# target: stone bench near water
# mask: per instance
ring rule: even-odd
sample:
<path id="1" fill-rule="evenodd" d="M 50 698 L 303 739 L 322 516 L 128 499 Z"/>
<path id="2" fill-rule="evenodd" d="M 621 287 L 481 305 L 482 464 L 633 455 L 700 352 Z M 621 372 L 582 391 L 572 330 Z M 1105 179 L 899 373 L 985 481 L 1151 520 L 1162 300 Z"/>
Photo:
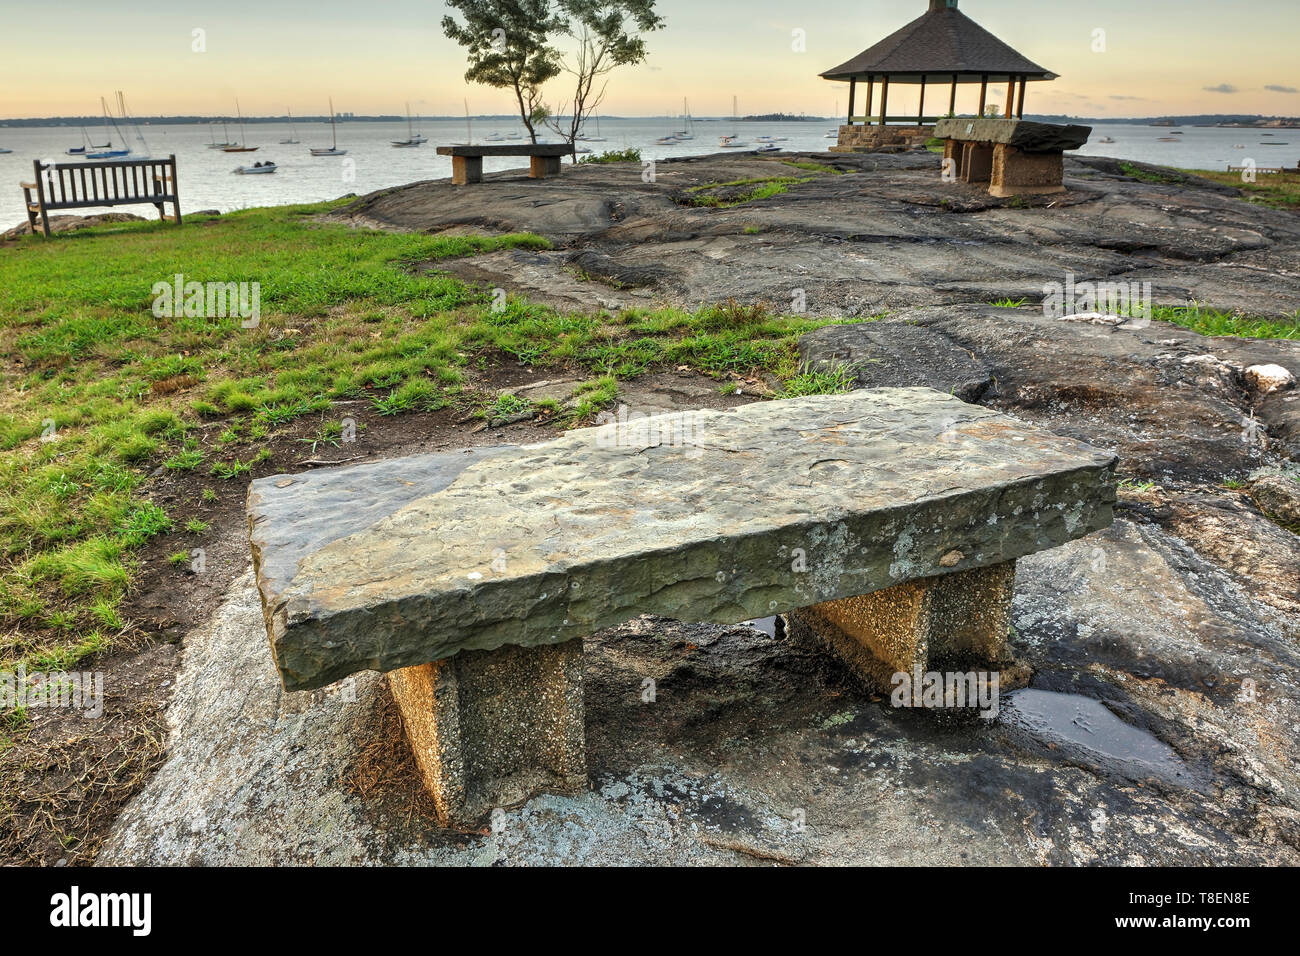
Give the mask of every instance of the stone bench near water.
<path id="1" fill-rule="evenodd" d="M 644 614 L 726 625 L 782 613 L 823 640 L 861 676 L 877 682 L 914 665 L 995 668 L 1007 661 L 1014 560 L 1108 527 L 1113 517 L 1115 456 L 929 389 L 889 388 L 754 404 L 727 411 L 688 412 L 576 430 L 545 444 L 435 454 L 253 481 L 247 503 L 255 571 L 274 660 L 286 690 L 318 689 L 361 670 L 386 671 L 421 771 L 445 825 L 475 826 L 494 808 L 517 803 L 543 790 L 576 791 L 586 787 L 582 686 L 582 638 Z"/>

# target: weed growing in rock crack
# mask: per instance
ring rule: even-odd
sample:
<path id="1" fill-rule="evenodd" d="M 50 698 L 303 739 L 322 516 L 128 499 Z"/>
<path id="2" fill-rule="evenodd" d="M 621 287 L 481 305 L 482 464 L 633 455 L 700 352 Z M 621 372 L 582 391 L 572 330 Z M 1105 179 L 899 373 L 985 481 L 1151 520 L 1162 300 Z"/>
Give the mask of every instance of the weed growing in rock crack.
<path id="1" fill-rule="evenodd" d="M 1007 298 L 1002 298 L 990 303 L 993 307 L 1002 308 L 1015 309 L 1023 306 L 1027 300 L 1023 299 L 1014 300 Z"/>
<path id="2" fill-rule="evenodd" d="M 787 398 L 815 395 L 841 394 L 852 390 L 856 384 L 856 375 L 846 366 L 833 366 L 828 368 L 803 371 L 791 377 L 784 382 L 778 397 Z"/>

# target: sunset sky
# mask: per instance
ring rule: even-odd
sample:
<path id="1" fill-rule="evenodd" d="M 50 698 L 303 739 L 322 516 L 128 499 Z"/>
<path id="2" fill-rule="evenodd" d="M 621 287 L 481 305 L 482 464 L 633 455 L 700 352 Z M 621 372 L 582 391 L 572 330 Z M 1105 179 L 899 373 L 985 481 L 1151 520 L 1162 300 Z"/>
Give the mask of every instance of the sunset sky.
<path id="1" fill-rule="evenodd" d="M 400 113 L 406 100 L 421 114 L 459 114 L 466 96 L 472 113 L 512 113 L 512 99 L 502 91 L 465 84 L 463 52 L 439 30 L 446 4 L 427 0 L 203 0 L 142 0 L 138 2 L 4 0 L 8 27 L 0 44 L 7 77 L 0 94 L 0 117 L 95 114 L 101 97 L 122 88 L 135 115 L 233 113 L 237 96 L 246 115 L 326 113 L 328 95 L 341 113 Z M 1061 79 L 1029 86 L 1026 112 L 1116 117 L 1198 113 L 1300 114 L 1296 0 L 1258 0 L 1248 5 L 1222 0 L 1101 0 L 1069 4 L 1027 0 L 960 0 L 963 12 Z M 732 94 L 739 95 L 741 113 L 777 112 L 831 114 L 837 102 L 846 109 L 847 86 L 819 80 L 817 73 L 837 65 L 925 11 L 927 0 L 828 0 L 800 5 L 784 0 L 659 0 L 667 28 L 650 37 L 650 61 L 615 73 L 602 113 L 647 116 L 679 111 L 684 96 L 696 115 L 730 115 Z M 805 30 L 807 52 L 792 52 L 792 31 Z M 1104 29 L 1106 52 L 1093 52 L 1093 30 Z M 205 30 L 206 52 L 192 52 L 195 29 Z"/>

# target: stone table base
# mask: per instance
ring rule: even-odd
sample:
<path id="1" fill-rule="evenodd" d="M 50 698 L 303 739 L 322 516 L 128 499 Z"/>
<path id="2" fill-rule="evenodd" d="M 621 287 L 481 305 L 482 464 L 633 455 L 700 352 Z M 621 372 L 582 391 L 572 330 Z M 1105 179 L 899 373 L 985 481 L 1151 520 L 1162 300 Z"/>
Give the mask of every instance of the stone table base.
<path id="1" fill-rule="evenodd" d="M 789 634 L 794 638 L 811 639 L 832 651 L 869 687 L 888 694 L 895 674 L 938 671 L 1002 670 L 1002 690 L 1025 683 L 1028 671 L 1012 662 L 1008 639 L 1011 627 L 1011 604 L 1015 572 L 1014 560 L 992 566 L 910 581 L 865 595 L 827 602 L 789 613 Z"/>
<path id="2" fill-rule="evenodd" d="M 391 691 L 399 706 L 416 761 L 434 800 L 441 825 L 471 828 L 481 825 L 494 808 L 518 804 L 540 792 L 576 793 L 587 789 L 582 682 L 582 642 L 580 638 L 562 644 L 537 647 L 508 646 L 492 651 L 466 651 L 442 661 L 393 671 L 387 675 Z"/>

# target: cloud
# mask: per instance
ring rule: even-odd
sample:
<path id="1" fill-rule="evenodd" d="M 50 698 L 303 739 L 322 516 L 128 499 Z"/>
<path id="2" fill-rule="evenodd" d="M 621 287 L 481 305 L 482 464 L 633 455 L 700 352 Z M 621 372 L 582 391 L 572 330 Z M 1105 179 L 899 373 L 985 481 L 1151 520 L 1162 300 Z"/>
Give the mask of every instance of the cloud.
<path id="1" fill-rule="evenodd" d="M 1293 87 L 1275 84 L 1267 84 L 1264 88 L 1265 90 L 1274 92 L 1292 94 L 1300 92 L 1297 88 Z"/>
<path id="2" fill-rule="evenodd" d="M 1143 100 L 1147 98 L 1141 97 L 1129 95 L 1110 95 L 1108 99 L 1120 101 L 1126 101 Z"/>
<path id="3" fill-rule="evenodd" d="M 1238 92 L 1238 89 L 1230 84 L 1224 83 L 1217 86 L 1207 86 L 1202 88 L 1208 92 L 1227 94 L 1232 94 Z"/>

